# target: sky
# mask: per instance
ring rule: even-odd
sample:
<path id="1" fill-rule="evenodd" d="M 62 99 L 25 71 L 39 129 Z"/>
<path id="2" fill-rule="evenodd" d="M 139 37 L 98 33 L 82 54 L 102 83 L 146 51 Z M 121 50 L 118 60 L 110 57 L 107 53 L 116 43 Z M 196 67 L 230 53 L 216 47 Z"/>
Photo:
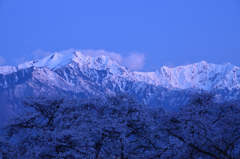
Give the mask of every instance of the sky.
<path id="1" fill-rule="evenodd" d="M 209 63 L 221 64 L 227 62 L 240 67 L 240 0 L 234 0 L 148 0 L 72 0 L 70 1 L 64 0 L 0 0 L 0 66 L 7 65 L 17 66 L 19 64 L 28 60 L 33 60 L 41 58 L 51 53 L 56 52 L 64 53 L 76 50 L 81 51 L 83 54 L 92 56 L 105 55 L 109 56 L 120 64 L 129 68 L 134 71 L 154 71 L 163 66 L 173 67 L 195 63 L 203 60 Z"/>

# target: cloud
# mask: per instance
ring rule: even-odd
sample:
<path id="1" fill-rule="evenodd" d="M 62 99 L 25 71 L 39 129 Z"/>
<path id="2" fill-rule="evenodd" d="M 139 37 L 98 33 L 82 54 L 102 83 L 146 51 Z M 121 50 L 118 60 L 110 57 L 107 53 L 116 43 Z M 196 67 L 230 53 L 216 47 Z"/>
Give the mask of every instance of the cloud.
<path id="1" fill-rule="evenodd" d="M 180 64 L 180 66 L 185 66 L 191 64 L 193 64 L 188 61 L 184 61 L 186 62 Z"/>
<path id="2" fill-rule="evenodd" d="M 58 52 L 62 54 L 73 53 L 74 51 L 78 51 L 80 50 L 72 49 L 73 48 L 69 49 L 60 51 Z"/>
<path id="3" fill-rule="evenodd" d="M 0 56 L 0 65 L 3 65 L 5 63 L 5 59 L 4 58 Z"/>
<path id="4" fill-rule="evenodd" d="M 37 60 L 47 56 L 51 54 L 51 52 L 46 51 L 39 49 L 35 50 L 33 53 L 32 51 L 32 55 L 35 61 L 36 60 Z"/>
<path id="5" fill-rule="evenodd" d="M 128 54 L 124 56 L 118 53 L 114 52 L 107 51 L 103 49 L 94 50 L 92 49 L 85 50 L 75 49 L 71 49 L 73 48 L 69 49 L 60 51 L 57 51 L 62 54 L 73 53 L 71 52 L 77 51 L 81 52 L 83 55 L 88 56 L 94 57 L 103 55 L 108 56 L 122 66 L 127 67 L 131 70 L 135 71 L 143 69 L 143 68 L 145 64 L 145 54 L 141 53 L 136 53 L 138 52 L 132 53 L 128 53 Z M 31 60 L 35 60 L 40 59 L 49 55 L 53 53 L 53 52 L 41 50 L 41 49 L 34 50 L 31 55 L 31 59 Z M 18 65 L 19 64 L 25 62 L 26 62 L 26 58 L 27 56 L 24 56 L 24 57 L 12 59 L 13 62 Z M 28 60 L 30 57 L 27 58 Z"/>
<path id="6" fill-rule="evenodd" d="M 115 61 L 120 64 L 122 64 L 123 60 L 123 59 L 122 55 L 114 52 L 109 52 L 102 49 L 96 50 L 88 49 L 90 50 L 79 50 L 81 53 L 87 56 L 91 56 L 94 57 L 103 55 L 108 56 Z"/>
<path id="7" fill-rule="evenodd" d="M 18 58 L 14 58 L 10 60 L 12 61 L 16 64 L 14 65 L 18 65 L 22 63 L 26 62 L 26 58 L 25 57 L 22 57 Z"/>
<path id="8" fill-rule="evenodd" d="M 145 54 L 135 53 L 129 53 L 131 54 L 126 57 L 125 58 L 123 62 L 123 64 L 131 70 L 140 70 L 144 67 L 145 63 Z"/>
<path id="9" fill-rule="evenodd" d="M 25 54 L 21 56 L 23 57 L 15 58 L 11 59 L 13 65 L 17 66 L 18 65 L 27 61 L 37 60 L 45 57 L 51 54 L 51 52 L 42 50 L 40 49 L 38 49 L 34 51 L 29 55 Z"/>
<path id="10" fill-rule="evenodd" d="M 140 70 L 144 67 L 145 61 L 145 54 L 139 53 L 130 53 L 126 56 L 122 56 L 121 54 L 113 52 L 109 52 L 105 50 L 101 49 L 99 50 L 95 50 L 89 49 L 91 50 L 78 50 L 83 54 L 89 56 L 98 56 L 103 55 L 108 56 L 113 60 L 117 62 L 119 64 L 123 66 L 127 67 L 131 70 Z"/>
<path id="11" fill-rule="evenodd" d="M 164 67 L 165 66 L 169 68 L 174 68 L 176 66 L 171 62 L 168 62 L 164 63 Z"/>
<path id="12" fill-rule="evenodd" d="M 62 54 L 71 53 L 75 51 L 78 51 L 82 53 L 83 55 L 88 56 L 94 57 L 103 55 L 108 56 L 113 60 L 117 62 L 119 64 L 123 66 L 127 67 L 131 70 L 137 71 L 135 70 L 140 70 L 144 67 L 145 63 L 145 54 L 141 53 L 136 53 L 138 52 L 132 53 L 127 54 L 129 55 L 124 56 L 118 53 L 112 52 L 107 51 L 103 49 L 94 50 L 92 49 L 85 50 L 67 49 L 69 50 L 63 50 L 58 52 Z"/>

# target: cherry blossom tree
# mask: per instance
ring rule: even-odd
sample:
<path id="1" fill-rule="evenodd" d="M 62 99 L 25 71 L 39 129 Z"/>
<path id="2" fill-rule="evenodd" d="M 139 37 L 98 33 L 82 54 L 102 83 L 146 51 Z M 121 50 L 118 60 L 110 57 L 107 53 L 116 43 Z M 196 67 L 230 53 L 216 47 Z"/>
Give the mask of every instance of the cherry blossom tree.
<path id="1" fill-rule="evenodd" d="M 175 138 L 179 143 L 175 145 L 176 149 L 179 155 L 183 158 L 236 158 L 240 156 L 239 150 L 240 146 L 240 109 L 239 105 L 235 102 L 216 103 L 214 96 L 214 94 L 205 92 L 203 91 L 192 96 L 189 101 L 189 105 L 182 106 L 178 112 L 171 112 L 165 130 L 168 131 L 169 135 Z"/>
<path id="2" fill-rule="evenodd" d="M 136 101 L 136 100 L 128 95 L 123 94 L 114 96 L 110 96 L 106 98 L 101 98 L 79 99 L 59 97 L 52 98 L 46 97 L 30 98 L 24 99 L 25 110 L 17 116 L 8 121 L 6 125 L 3 129 L 3 133 L 1 136 L 1 155 L 6 158 L 112 158 L 116 157 L 125 158 L 146 158 L 150 157 L 154 158 L 159 157 L 166 151 L 167 140 L 166 133 L 161 133 L 156 128 L 156 123 L 152 115 L 154 111 Z"/>
<path id="3" fill-rule="evenodd" d="M 187 105 L 182 106 L 176 111 L 166 110 L 160 107 L 152 108 L 140 103 L 134 98 L 126 94 L 119 94 L 102 98 L 87 98 L 81 99 L 66 97 L 47 97 L 43 96 L 32 98 L 26 98 L 23 102 L 25 107 L 21 113 L 9 120 L 2 130 L 0 137 L 0 154 L 2 158 L 89 158 L 98 159 L 119 158 L 123 159 L 146 158 L 152 159 L 163 158 L 205 158 L 234 159 L 240 157 L 240 106 L 235 102 L 218 103 L 213 93 L 201 92 L 191 96 Z"/>

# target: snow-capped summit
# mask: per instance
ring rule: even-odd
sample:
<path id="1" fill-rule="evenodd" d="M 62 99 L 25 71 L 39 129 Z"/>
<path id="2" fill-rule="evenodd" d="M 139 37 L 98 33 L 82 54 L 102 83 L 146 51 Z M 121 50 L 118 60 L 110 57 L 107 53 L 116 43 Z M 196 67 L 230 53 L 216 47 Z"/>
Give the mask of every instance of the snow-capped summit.
<path id="1" fill-rule="evenodd" d="M 143 73 L 135 72 L 136 75 L 140 76 L 140 79 L 156 85 L 160 85 L 164 87 L 173 88 L 185 89 L 194 87 L 200 89 L 209 90 L 217 88 L 222 88 L 220 89 L 226 88 L 230 89 L 235 88 L 240 88 L 240 70 L 238 67 L 234 66 L 229 63 L 226 63 L 221 65 L 217 65 L 203 61 L 185 66 L 180 66 L 173 68 L 169 68 L 164 66 L 155 72 L 147 73 Z"/>
<path id="2" fill-rule="evenodd" d="M 118 65 L 118 67 L 121 67 L 116 62 L 112 60 L 107 56 L 99 56 L 95 57 L 85 56 L 79 52 L 75 51 L 76 52 L 65 54 L 61 54 L 56 52 L 50 55 L 39 60 L 29 61 L 26 62 L 19 65 L 18 66 L 17 68 L 20 69 L 24 69 L 32 67 L 32 66 L 37 67 L 46 67 L 52 69 L 58 69 L 62 68 L 67 65 L 73 62 L 75 62 L 81 65 L 82 66 L 86 66 L 90 68 L 95 69 L 101 70 L 111 68 L 113 64 L 114 65 Z"/>
<path id="3" fill-rule="evenodd" d="M 76 58 L 73 53 L 69 54 L 65 54 L 63 55 L 59 53 L 56 52 L 52 54 L 39 60 L 29 61 L 26 62 L 19 65 L 18 64 L 18 69 L 24 69 L 32 67 L 32 66 L 37 67 L 47 67 L 51 69 L 54 69 L 61 68 L 70 63 L 71 63 L 74 58 Z"/>
<path id="4" fill-rule="evenodd" d="M 5 75 L 10 74 L 17 71 L 17 68 L 12 66 L 0 66 L 0 74 L 1 74 Z"/>
<path id="5" fill-rule="evenodd" d="M 67 94 L 79 97 L 102 96 L 109 94 L 122 92 L 131 94 L 138 98 L 138 100 L 151 106 L 160 106 L 174 107 L 181 104 L 186 104 L 189 93 L 200 89 L 213 91 L 225 99 L 230 100 L 240 99 L 240 68 L 230 64 L 226 63 L 219 65 L 208 63 L 204 61 L 188 65 L 171 68 L 164 66 L 154 72 L 134 72 L 125 67 L 119 65 L 118 63 L 107 56 L 99 56 L 95 57 L 85 56 L 79 52 L 75 52 L 66 54 L 61 54 L 57 52 L 38 60 L 30 61 L 23 63 L 16 67 L 8 66 L 4 66 L 0 67 L 0 105 L 5 106 L 7 110 L 12 110 L 21 105 L 21 98 L 27 96 L 34 96 L 40 94 Z"/>
<path id="6" fill-rule="evenodd" d="M 21 64 L 16 67 L 7 66 L 3 67 L 0 67 L 0 73 L 5 75 L 10 74 L 14 72 L 32 67 L 43 68 L 41 67 L 46 67 L 52 70 L 57 70 L 62 69 L 70 65 L 75 64 L 81 71 L 85 75 L 91 78 L 95 72 L 91 70 L 102 71 L 108 71 L 111 75 L 107 76 L 109 80 L 116 80 L 116 77 L 119 78 L 134 82 L 143 82 L 147 84 L 164 87 L 170 89 L 183 89 L 194 88 L 207 90 L 216 89 L 229 89 L 240 88 L 240 70 L 238 67 L 234 66 L 229 63 L 225 63 L 221 65 L 217 65 L 203 61 L 197 63 L 191 64 L 184 66 L 180 66 L 173 68 L 169 68 L 165 66 L 161 68 L 154 72 L 133 72 L 126 68 L 118 64 L 107 56 L 99 56 L 95 57 L 85 56 L 81 53 L 76 51 L 75 52 L 66 54 L 61 54 L 56 52 L 46 57 L 39 60 L 29 61 Z M 118 89 L 124 90 L 126 86 L 124 84 L 120 84 Z M 98 78 L 99 75 L 94 75 L 95 78 Z"/>

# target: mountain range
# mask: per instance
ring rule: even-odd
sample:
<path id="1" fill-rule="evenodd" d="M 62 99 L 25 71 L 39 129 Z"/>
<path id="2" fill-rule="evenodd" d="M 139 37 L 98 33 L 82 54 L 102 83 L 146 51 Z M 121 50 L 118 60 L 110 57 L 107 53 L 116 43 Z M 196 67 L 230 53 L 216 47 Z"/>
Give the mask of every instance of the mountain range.
<path id="1" fill-rule="evenodd" d="M 189 95 L 196 91 L 200 90 L 211 91 L 216 94 L 219 100 L 238 100 L 240 89 L 240 68 L 230 64 L 226 63 L 219 65 L 208 63 L 204 61 L 184 66 L 180 66 L 173 68 L 169 68 L 165 66 L 153 72 L 140 72 L 132 71 L 125 67 L 121 66 L 116 62 L 107 56 L 99 56 L 95 57 L 85 56 L 79 52 L 75 52 L 67 54 L 54 53 L 40 60 L 28 61 L 15 67 L 11 66 L 0 66 L 0 111 L 1 121 L 5 120 L 7 116 L 21 109 L 21 101 L 24 97 L 40 95 L 67 94 L 71 96 L 81 97 L 102 96 L 118 93 L 127 93 L 133 95 L 140 101 L 152 107 L 158 106 L 162 106 L 166 108 L 173 109 L 182 104 L 186 104 Z"/>

